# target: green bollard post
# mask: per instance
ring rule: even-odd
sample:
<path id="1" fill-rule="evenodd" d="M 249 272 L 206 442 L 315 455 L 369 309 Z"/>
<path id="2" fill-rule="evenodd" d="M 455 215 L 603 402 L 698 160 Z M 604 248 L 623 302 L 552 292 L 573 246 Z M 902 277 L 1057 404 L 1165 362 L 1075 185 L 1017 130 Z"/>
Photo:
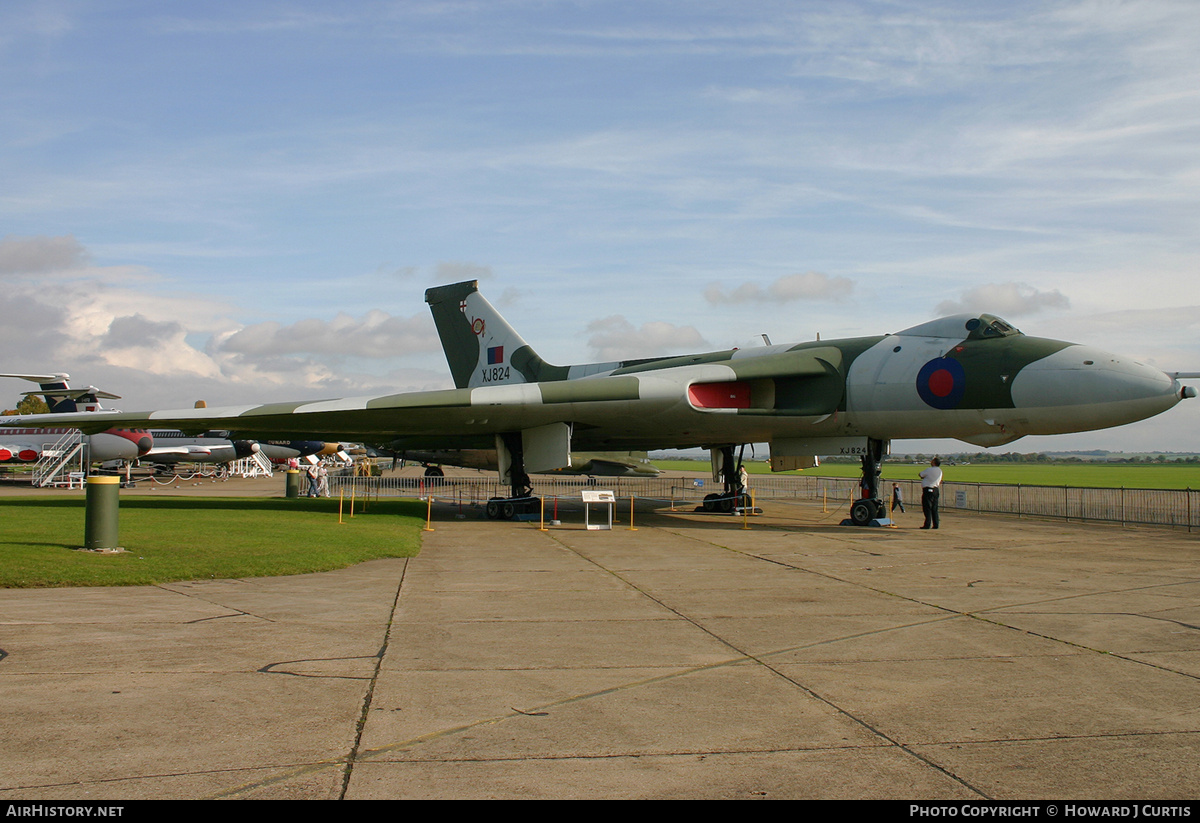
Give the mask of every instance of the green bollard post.
<path id="1" fill-rule="evenodd" d="M 92 476 L 87 478 L 85 522 L 85 548 L 89 550 L 117 550 L 119 539 L 118 512 L 120 478 L 113 476 Z"/>
<path id="2" fill-rule="evenodd" d="M 286 474 L 285 498 L 300 498 L 300 471 L 296 469 L 289 469 Z"/>

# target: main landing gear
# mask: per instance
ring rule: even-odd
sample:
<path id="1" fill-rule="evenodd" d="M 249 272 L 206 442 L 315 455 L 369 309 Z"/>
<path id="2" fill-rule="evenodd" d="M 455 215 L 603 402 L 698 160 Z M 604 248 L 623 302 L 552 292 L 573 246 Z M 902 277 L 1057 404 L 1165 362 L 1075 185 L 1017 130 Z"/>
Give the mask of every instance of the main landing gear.
<path id="1" fill-rule="evenodd" d="M 530 479 L 524 468 L 524 458 L 521 432 L 498 435 L 498 460 L 500 464 L 501 480 L 508 479 L 510 486 L 511 496 L 507 498 L 496 497 L 488 500 L 484 510 L 489 520 L 536 520 L 540 513 L 540 498 L 534 497 Z"/>
<path id="2" fill-rule="evenodd" d="M 861 457 L 862 467 L 862 478 L 860 482 L 861 498 L 855 501 L 850 508 L 850 517 L 842 521 L 842 525 L 867 526 L 885 526 L 892 525 L 892 521 L 887 516 L 886 505 L 880 496 L 879 481 L 882 460 L 885 446 L 884 441 L 875 439 L 867 439 L 867 453 Z"/>
<path id="3" fill-rule="evenodd" d="M 751 502 L 745 486 L 745 474 L 743 468 L 744 444 L 736 460 L 734 454 L 735 446 L 727 446 L 712 450 L 714 469 L 714 474 L 719 470 L 723 483 L 723 491 L 719 493 L 710 493 L 703 499 L 702 510 L 708 512 L 732 513 L 750 508 Z M 751 513 L 759 514 L 763 510 L 754 508 Z"/>

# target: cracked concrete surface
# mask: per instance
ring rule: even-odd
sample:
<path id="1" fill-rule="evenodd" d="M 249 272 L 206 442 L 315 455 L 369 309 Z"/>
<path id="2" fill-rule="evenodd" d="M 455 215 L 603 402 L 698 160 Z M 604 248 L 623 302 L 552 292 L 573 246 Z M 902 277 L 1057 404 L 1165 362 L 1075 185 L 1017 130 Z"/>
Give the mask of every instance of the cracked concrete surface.
<path id="1" fill-rule="evenodd" d="M 946 514 L 939 533 L 907 528 L 862 530 L 832 526 L 817 506 L 779 506 L 749 523 L 716 515 L 638 512 L 638 531 L 585 532 L 582 512 L 568 512 L 560 529 L 439 516 L 417 559 L 376 561 L 335 572 L 291 577 L 176 583 L 156 588 L 0 590 L 0 695 L 5 715 L 0 796 L 10 799 L 254 798 L 1122 798 L 1191 798 L 1200 779 L 1200 542 L 1187 533 Z"/>

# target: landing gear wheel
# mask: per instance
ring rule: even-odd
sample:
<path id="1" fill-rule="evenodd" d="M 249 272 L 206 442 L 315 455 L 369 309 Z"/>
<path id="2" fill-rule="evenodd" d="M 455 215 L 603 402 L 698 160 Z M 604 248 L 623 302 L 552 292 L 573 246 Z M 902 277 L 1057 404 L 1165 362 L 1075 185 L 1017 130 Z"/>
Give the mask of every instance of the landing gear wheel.
<path id="1" fill-rule="evenodd" d="M 718 509 L 720 494 L 712 493 L 705 496 L 703 500 L 703 509 L 708 512 L 717 511 Z"/>
<path id="2" fill-rule="evenodd" d="M 487 503 L 485 508 L 486 516 L 492 520 L 500 519 L 501 515 L 501 505 L 502 501 L 498 499 L 490 499 Z"/>
<path id="3" fill-rule="evenodd" d="M 725 513 L 732 513 L 735 506 L 735 498 L 728 496 L 723 496 L 716 502 L 718 511 Z"/>
<path id="4" fill-rule="evenodd" d="M 878 517 L 879 511 L 876 501 L 868 499 L 860 499 L 853 504 L 850 511 L 850 520 L 857 526 L 865 526 Z"/>
<path id="5" fill-rule="evenodd" d="M 510 501 L 505 501 L 501 507 L 501 515 L 502 519 L 509 520 L 513 519 L 513 518 L 516 513 L 516 504 Z"/>
<path id="6" fill-rule="evenodd" d="M 428 478 L 440 478 L 444 477 L 444 472 L 441 467 L 433 466 L 431 467 L 427 467 L 424 472 L 424 476 Z"/>

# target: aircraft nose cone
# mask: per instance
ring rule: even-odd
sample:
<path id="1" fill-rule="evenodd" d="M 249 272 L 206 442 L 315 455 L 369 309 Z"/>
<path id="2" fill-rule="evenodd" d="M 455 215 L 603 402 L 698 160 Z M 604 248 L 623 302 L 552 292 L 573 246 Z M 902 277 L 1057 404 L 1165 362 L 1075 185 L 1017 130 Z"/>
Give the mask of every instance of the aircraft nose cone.
<path id="1" fill-rule="evenodd" d="M 152 449 L 153 445 L 152 437 L 148 435 L 142 435 L 136 442 L 136 444 L 139 456 L 145 455 L 147 453 Z"/>
<path id="2" fill-rule="evenodd" d="M 1157 369 L 1127 358 L 1087 346 L 1069 346 L 1024 368 L 1013 379 L 1012 395 L 1015 405 L 1039 408 L 1074 408 L 1073 416 L 1078 420 L 1085 420 L 1091 428 L 1114 426 L 1141 420 L 1171 408 L 1182 396 L 1182 388 L 1176 380 Z"/>
<path id="3" fill-rule="evenodd" d="M 245 458 L 260 451 L 260 445 L 255 441 L 238 440 L 240 441 L 233 441 L 233 446 L 236 456 L 240 458 Z"/>

